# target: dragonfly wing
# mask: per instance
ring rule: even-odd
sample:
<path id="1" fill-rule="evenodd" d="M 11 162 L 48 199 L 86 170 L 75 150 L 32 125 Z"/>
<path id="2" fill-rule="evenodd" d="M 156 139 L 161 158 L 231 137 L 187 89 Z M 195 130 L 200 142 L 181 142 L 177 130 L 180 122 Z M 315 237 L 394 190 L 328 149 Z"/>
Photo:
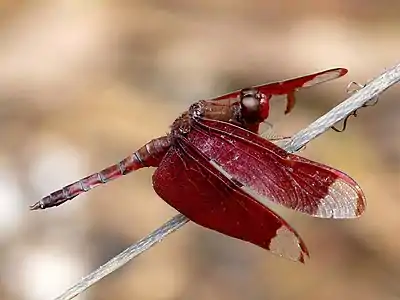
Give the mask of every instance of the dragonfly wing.
<path id="1" fill-rule="evenodd" d="M 335 79 L 345 75 L 349 70 L 342 68 L 335 68 L 308 75 L 295 78 L 283 81 L 263 84 L 253 87 L 268 97 L 276 95 L 286 95 L 287 101 L 287 105 L 286 109 L 285 114 L 289 113 L 295 105 L 295 98 L 294 93 L 300 89 L 309 87 Z M 222 95 L 213 99 L 214 100 L 221 100 L 231 98 L 237 98 L 240 94 L 240 90 L 226 94 Z"/>
<path id="2" fill-rule="evenodd" d="M 291 139 L 291 137 L 285 137 L 278 134 L 273 130 L 273 125 L 270 123 L 265 121 L 263 124 L 267 126 L 258 134 L 263 138 L 266 139 L 272 142 L 276 145 L 282 148 L 283 144 L 284 145 Z"/>
<path id="3" fill-rule="evenodd" d="M 303 262 L 308 253 L 306 246 L 294 229 L 276 214 L 240 189 L 236 182 L 232 181 L 217 169 L 214 164 L 195 148 L 183 140 L 176 142 L 176 146 L 171 148 L 153 175 L 153 187 L 159 196 L 176 209 L 196 223 L 205 227 L 238 239 L 252 243 L 279 255 L 295 261 Z"/>
<path id="4" fill-rule="evenodd" d="M 359 216 L 365 209 L 365 197 L 361 189 L 355 181 L 347 175 L 340 171 L 322 164 L 288 153 L 273 143 L 253 133 L 232 124 L 210 120 L 199 120 L 194 122 L 192 130 L 187 137 L 208 159 L 212 159 L 236 180 L 261 196 L 292 209 L 317 217 L 326 218 L 353 218 Z"/>
<path id="5" fill-rule="evenodd" d="M 338 78 L 347 74 L 348 70 L 343 68 L 336 68 L 304 76 L 298 77 L 291 79 L 283 81 L 260 85 L 255 87 L 265 94 L 280 95 L 287 94 L 290 92 L 298 90 L 302 88 L 306 88 Z"/>

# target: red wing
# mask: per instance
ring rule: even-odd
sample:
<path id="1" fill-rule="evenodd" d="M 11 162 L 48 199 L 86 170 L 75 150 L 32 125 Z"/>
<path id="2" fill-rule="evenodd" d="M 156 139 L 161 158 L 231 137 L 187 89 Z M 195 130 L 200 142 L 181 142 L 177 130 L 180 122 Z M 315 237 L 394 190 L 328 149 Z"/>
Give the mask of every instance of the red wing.
<path id="1" fill-rule="evenodd" d="M 295 103 L 294 92 L 302 88 L 310 87 L 315 85 L 335 79 L 345 75 L 349 70 L 342 68 L 336 68 L 312 74 L 284 81 L 264 84 L 253 87 L 259 90 L 258 91 L 266 95 L 287 95 L 287 107 L 285 113 L 286 114 L 290 112 L 294 106 Z M 222 95 L 211 100 L 220 100 L 230 98 L 235 98 L 240 94 L 240 90 L 226 94 Z"/>
<path id="2" fill-rule="evenodd" d="M 270 142 L 253 133 L 228 123 L 210 120 L 194 121 L 192 129 L 188 136 L 191 143 L 196 147 L 208 158 L 213 160 L 234 179 L 263 197 L 292 209 L 318 217 L 325 218 L 353 218 L 358 216 L 365 210 L 365 198 L 361 189 L 354 180 L 342 172 L 332 168 L 289 153 Z"/>
<path id="3" fill-rule="evenodd" d="M 179 140 L 174 147 L 170 149 L 153 175 L 153 187 L 157 194 L 169 204 L 196 223 L 232 237 L 244 240 L 269 250 L 275 254 L 297 261 L 304 262 L 304 254 L 309 255 L 304 243 L 295 231 L 281 218 L 265 206 L 258 202 L 239 188 L 236 183 L 230 180 L 221 173 L 197 150 L 183 140 Z"/>

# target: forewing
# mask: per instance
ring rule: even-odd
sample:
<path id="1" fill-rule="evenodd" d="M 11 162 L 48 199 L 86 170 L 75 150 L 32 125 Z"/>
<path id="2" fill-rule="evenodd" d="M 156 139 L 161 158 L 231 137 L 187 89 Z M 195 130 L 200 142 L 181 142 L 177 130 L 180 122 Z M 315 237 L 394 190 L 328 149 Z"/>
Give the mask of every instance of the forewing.
<path id="1" fill-rule="evenodd" d="M 353 218 L 359 216 L 365 209 L 365 198 L 361 189 L 354 180 L 342 172 L 332 168 L 286 152 L 281 148 L 253 133 L 228 123 L 209 120 L 199 120 L 194 122 L 193 128 L 187 137 L 208 159 L 212 159 L 236 180 L 260 195 L 272 201 L 293 209 L 316 217 L 327 218 Z"/>
<path id="2" fill-rule="evenodd" d="M 153 175 L 153 187 L 159 196 L 176 209 L 193 221 L 198 224 L 235 238 L 249 242 L 269 250 L 273 253 L 297 261 L 304 262 L 304 257 L 309 255 L 305 245 L 296 232 L 282 218 L 241 190 L 238 184 L 226 177 L 215 167 L 215 163 L 209 161 L 199 152 L 184 140 L 176 141 L 176 146 L 171 148 Z"/>
<path id="3" fill-rule="evenodd" d="M 294 93 L 302 88 L 306 88 L 338 78 L 345 75 L 349 70 L 342 68 L 335 68 L 312 74 L 283 81 L 263 84 L 254 87 L 260 92 L 268 96 L 281 95 L 287 95 L 287 105 L 285 113 L 289 113 L 295 105 L 295 100 Z M 226 94 L 222 95 L 212 100 L 221 100 L 229 98 L 234 98 L 240 95 L 240 90 Z"/>
<path id="4" fill-rule="evenodd" d="M 334 69 L 326 70 L 324 71 L 308 75 L 287 80 L 279 82 L 277 82 L 256 86 L 260 91 L 266 94 L 279 95 L 287 94 L 292 91 L 298 90 L 302 88 L 306 88 L 338 78 L 345 75 L 349 70 L 342 68 L 336 68 Z"/>

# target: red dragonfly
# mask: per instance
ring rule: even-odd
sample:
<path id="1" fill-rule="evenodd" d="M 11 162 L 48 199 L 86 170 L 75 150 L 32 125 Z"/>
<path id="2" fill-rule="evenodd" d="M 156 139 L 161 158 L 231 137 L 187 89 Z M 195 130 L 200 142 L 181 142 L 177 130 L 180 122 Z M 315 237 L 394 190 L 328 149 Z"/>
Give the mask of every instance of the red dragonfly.
<path id="1" fill-rule="evenodd" d="M 31 207 L 32 211 L 59 205 L 99 185 L 144 167 L 157 167 L 153 177 L 153 188 L 160 197 L 173 207 L 196 223 L 232 237 L 252 243 L 281 256 L 297 261 L 303 262 L 309 254 L 304 242 L 292 227 L 267 206 L 266 199 L 303 213 L 322 218 L 355 218 L 362 214 L 365 208 L 365 197 L 359 185 L 350 177 L 338 170 L 287 152 L 270 141 L 258 135 L 259 125 L 267 119 L 269 114 L 269 102 L 273 96 L 287 95 L 286 113 L 290 112 L 295 103 L 294 94 L 297 90 L 340 77 L 347 73 L 346 69 L 337 68 L 281 82 L 266 84 L 240 90 L 209 100 L 202 100 L 195 103 L 172 123 L 170 132 L 165 136 L 154 139 L 129 156 L 118 163 L 69 185 L 43 198 Z"/>

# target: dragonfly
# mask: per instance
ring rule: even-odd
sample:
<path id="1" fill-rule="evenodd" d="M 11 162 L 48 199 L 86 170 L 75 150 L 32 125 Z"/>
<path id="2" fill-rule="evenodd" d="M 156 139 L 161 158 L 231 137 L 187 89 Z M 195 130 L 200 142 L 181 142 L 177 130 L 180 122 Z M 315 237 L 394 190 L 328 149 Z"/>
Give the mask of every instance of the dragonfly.
<path id="1" fill-rule="evenodd" d="M 50 194 L 31 206 L 31 210 L 39 210 L 60 205 L 100 185 L 144 167 L 157 167 L 152 177 L 153 189 L 164 201 L 199 225 L 237 239 L 251 243 L 282 257 L 304 263 L 309 254 L 307 247 L 297 232 L 281 217 L 268 204 L 274 203 L 311 216 L 322 218 L 347 219 L 356 218 L 364 212 L 366 204 L 364 193 L 356 181 L 341 171 L 314 161 L 287 152 L 277 145 L 274 140 L 266 139 L 259 135 L 260 125 L 268 119 L 270 107 L 270 101 L 277 96 L 286 96 L 286 114 L 292 110 L 295 104 L 295 94 L 298 90 L 313 86 L 345 75 L 348 71 L 343 68 L 336 68 L 280 82 L 268 83 L 239 90 L 211 99 L 199 101 L 193 104 L 172 123 L 169 134 L 152 140 L 118 163 L 66 186 Z"/>

